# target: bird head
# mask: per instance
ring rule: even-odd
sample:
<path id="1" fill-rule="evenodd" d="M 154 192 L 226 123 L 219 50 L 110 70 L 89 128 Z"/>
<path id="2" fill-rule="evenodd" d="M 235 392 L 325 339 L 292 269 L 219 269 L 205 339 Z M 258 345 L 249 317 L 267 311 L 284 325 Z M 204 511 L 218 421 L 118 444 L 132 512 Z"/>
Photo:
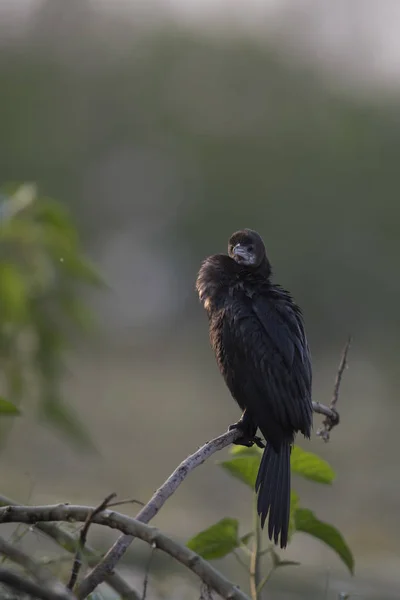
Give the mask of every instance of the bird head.
<path id="1" fill-rule="evenodd" d="M 264 244 L 262 239 L 256 231 L 249 229 L 244 229 L 234 233 L 230 238 L 228 244 L 228 255 L 239 264 L 250 267 L 258 267 L 266 258 L 266 253 Z"/>

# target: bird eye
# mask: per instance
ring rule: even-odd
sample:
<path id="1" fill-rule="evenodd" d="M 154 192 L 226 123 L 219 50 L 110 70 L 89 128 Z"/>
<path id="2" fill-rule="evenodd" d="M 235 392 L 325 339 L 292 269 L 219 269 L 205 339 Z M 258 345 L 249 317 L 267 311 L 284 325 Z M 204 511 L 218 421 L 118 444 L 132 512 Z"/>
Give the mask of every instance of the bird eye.
<path id="1" fill-rule="evenodd" d="M 250 244 L 247 248 L 250 253 L 253 253 L 254 251 L 254 245 Z"/>

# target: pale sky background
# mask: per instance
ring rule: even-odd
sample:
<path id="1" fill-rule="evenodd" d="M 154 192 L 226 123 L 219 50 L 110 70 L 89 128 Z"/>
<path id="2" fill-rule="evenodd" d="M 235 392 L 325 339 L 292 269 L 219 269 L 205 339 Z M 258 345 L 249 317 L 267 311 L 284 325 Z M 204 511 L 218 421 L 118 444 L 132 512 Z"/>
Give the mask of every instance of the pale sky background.
<path id="1" fill-rule="evenodd" d="M 400 0 L 91 0 L 102 11 L 122 11 L 133 16 L 138 13 L 150 17 L 159 17 L 165 15 L 194 26 L 206 26 L 227 32 L 237 28 L 250 28 L 258 35 L 268 35 L 270 40 L 284 42 L 288 50 L 298 54 L 301 50 L 309 60 L 329 73 L 333 71 L 349 77 L 367 86 L 384 85 L 387 89 L 400 87 Z M 7 25 L 10 32 L 21 27 L 27 22 L 32 11 L 40 5 L 41 0 L 0 0 L 0 24 L 2 32 Z"/>

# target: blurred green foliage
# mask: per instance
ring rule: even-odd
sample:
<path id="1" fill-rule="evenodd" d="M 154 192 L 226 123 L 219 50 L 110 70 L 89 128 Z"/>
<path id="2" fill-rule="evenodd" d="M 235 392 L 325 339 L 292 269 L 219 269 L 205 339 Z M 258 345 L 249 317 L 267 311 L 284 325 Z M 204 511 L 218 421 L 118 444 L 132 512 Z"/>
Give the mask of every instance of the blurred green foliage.
<path id="1" fill-rule="evenodd" d="M 0 60 L 0 86 L 4 91 L 0 116 L 0 161 L 5 178 L 34 178 L 44 190 L 71 206 L 85 230 L 85 243 L 102 244 L 117 230 L 144 231 L 158 221 L 160 251 L 165 253 L 166 239 L 176 259 L 188 261 L 191 274 L 205 254 L 223 249 L 232 230 L 245 226 L 257 227 L 264 234 L 274 266 L 304 307 L 313 347 L 319 351 L 340 344 L 349 331 L 372 353 L 384 338 L 389 357 L 394 355 L 390 342 L 397 347 L 400 289 L 395 275 L 400 251 L 398 185 L 398 159 L 400 131 L 396 105 L 383 98 L 352 98 L 329 86 L 309 70 L 282 58 L 267 40 L 257 41 L 240 35 L 219 37 L 186 31 L 173 26 L 143 31 L 130 21 L 114 18 L 104 23 L 91 8 L 78 20 L 62 18 L 68 11 L 64 2 L 59 7 L 59 17 L 47 22 L 48 12 L 58 14 L 53 0 L 39 11 L 22 47 L 4 46 Z M 389 311 L 379 310 L 382 293 Z"/>
<path id="2" fill-rule="evenodd" d="M 49 198 L 38 196 L 34 184 L 10 184 L 3 187 L 0 202 L 0 383 L 6 399 L 0 403 L 0 413 L 5 414 L 7 402 L 16 407 L 24 404 L 28 401 L 36 400 L 40 418 L 44 419 L 84 446 L 90 446 L 91 442 L 83 425 L 62 399 L 60 391 L 65 356 L 71 337 L 71 330 L 82 331 L 92 324 L 92 315 L 80 297 L 81 285 L 100 286 L 103 282 L 94 267 L 87 261 L 82 252 L 76 228 L 64 206 Z"/>

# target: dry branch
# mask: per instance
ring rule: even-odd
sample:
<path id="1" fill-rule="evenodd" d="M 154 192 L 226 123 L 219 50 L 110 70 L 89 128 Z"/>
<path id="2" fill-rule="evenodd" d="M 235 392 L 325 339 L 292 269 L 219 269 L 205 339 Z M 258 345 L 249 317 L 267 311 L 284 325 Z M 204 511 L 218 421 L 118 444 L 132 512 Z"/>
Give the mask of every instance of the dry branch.
<path id="1" fill-rule="evenodd" d="M 135 519 L 143 523 L 147 523 L 156 515 L 167 500 L 175 491 L 193 469 L 200 465 L 214 453 L 228 446 L 241 435 L 238 430 L 231 430 L 208 442 L 182 462 L 158 490 L 154 494 L 150 500 L 139 512 Z M 132 542 L 134 537 L 130 535 L 122 535 L 118 539 L 99 563 L 83 581 L 79 587 L 77 593 L 78 598 L 82 599 L 87 597 L 105 578 L 115 567 Z"/>
<path id="2" fill-rule="evenodd" d="M 334 386 L 333 395 L 329 408 L 319 404 L 319 403 L 313 403 L 314 411 L 325 415 L 325 418 L 322 424 L 322 428 L 317 431 L 317 435 L 321 437 L 325 442 L 329 441 L 331 429 L 340 423 L 339 414 L 336 409 L 336 405 L 338 401 L 340 389 L 343 373 L 347 366 L 347 358 L 352 339 L 351 336 L 349 336 L 342 354 L 341 360 L 339 365 Z M 316 404 L 318 405 L 319 410 L 316 410 Z"/>
<path id="3" fill-rule="evenodd" d="M 31 524 L 46 521 L 85 522 L 91 514 L 93 523 L 116 529 L 133 538 L 137 537 L 154 547 L 163 551 L 191 570 L 206 584 L 227 600 L 249 600 L 247 595 L 234 585 L 197 554 L 183 545 L 174 541 L 157 529 L 140 522 L 136 519 L 131 518 L 111 510 L 105 510 L 97 514 L 93 514 L 93 507 L 58 504 L 49 506 L 11 506 L 0 508 L 0 523 L 13 522 Z"/>
<path id="4" fill-rule="evenodd" d="M 39 532 L 50 538 L 63 548 L 70 552 L 74 552 L 78 544 L 78 540 L 76 536 L 70 533 L 53 523 L 44 522 L 35 524 L 35 529 Z M 137 591 L 127 584 L 121 576 L 117 573 L 112 573 L 106 577 L 106 582 L 119 596 L 125 600 L 141 600 L 141 596 Z M 86 544 L 85 551 L 85 559 L 91 568 L 100 561 L 101 557 L 95 549 Z M 13 500 L 0 494 L 0 506 L 15 506 L 18 504 Z"/>

